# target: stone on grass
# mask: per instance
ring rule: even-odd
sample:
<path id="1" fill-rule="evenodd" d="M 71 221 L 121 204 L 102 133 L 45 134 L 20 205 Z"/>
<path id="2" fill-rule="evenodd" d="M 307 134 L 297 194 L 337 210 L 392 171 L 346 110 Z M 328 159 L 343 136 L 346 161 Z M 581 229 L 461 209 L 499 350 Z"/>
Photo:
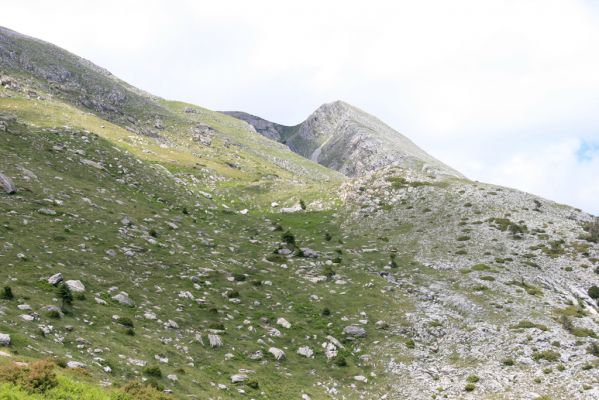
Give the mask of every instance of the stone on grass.
<path id="1" fill-rule="evenodd" d="M 274 356 L 275 360 L 281 360 L 285 359 L 285 354 L 283 350 L 274 347 L 270 347 L 268 351 L 270 353 Z"/>
<path id="2" fill-rule="evenodd" d="M 67 367 L 71 369 L 82 369 L 87 368 L 87 365 L 83 363 L 75 361 L 68 361 L 67 363 Z"/>
<path id="3" fill-rule="evenodd" d="M 112 297 L 112 299 L 123 305 L 131 307 L 134 307 L 135 304 L 133 300 L 129 297 L 128 293 L 124 292 L 120 292 L 120 293 Z"/>
<path id="4" fill-rule="evenodd" d="M 165 324 L 166 329 L 167 328 L 174 329 L 179 329 L 179 327 L 176 321 L 172 320 L 168 320 Z"/>
<path id="5" fill-rule="evenodd" d="M 48 278 L 47 280 L 49 284 L 54 286 L 63 281 L 63 277 L 61 273 L 59 273 L 61 272 L 57 273 Z"/>
<path id="6" fill-rule="evenodd" d="M 79 280 L 67 280 L 66 282 L 65 280 L 65 285 L 74 293 L 82 293 L 86 291 L 85 287 L 81 281 Z"/>
<path id="7" fill-rule="evenodd" d="M 54 210 L 47 208 L 40 208 L 39 210 L 38 208 L 38 213 L 43 215 L 52 216 L 56 216 L 57 214 L 58 213 Z"/>
<path id="8" fill-rule="evenodd" d="M 312 349 L 310 347 L 306 346 L 302 346 L 297 350 L 297 354 L 301 355 L 307 358 L 312 358 L 314 353 Z"/>
<path id="9" fill-rule="evenodd" d="M 294 205 L 296 206 L 285 208 L 281 208 L 281 213 L 296 213 L 302 211 L 302 208 L 300 204 Z"/>
<path id="10" fill-rule="evenodd" d="M 308 248 L 302 248 L 300 249 L 304 257 L 311 258 L 317 258 L 321 255 L 319 253 L 312 249 Z"/>
<path id="11" fill-rule="evenodd" d="M 1 333 L 0 334 L 0 345 L 5 346 L 9 346 L 11 343 L 11 338 L 9 334 Z"/>
<path id="12" fill-rule="evenodd" d="M 150 311 L 146 311 L 144 314 L 144 318 L 150 320 L 155 320 L 157 319 L 157 315 L 154 312 Z"/>
<path id="13" fill-rule="evenodd" d="M 212 348 L 217 348 L 222 346 L 223 345 L 222 340 L 219 335 L 213 334 L 208 334 L 209 343 Z"/>
<path id="14" fill-rule="evenodd" d="M 355 381 L 361 382 L 363 383 L 367 383 L 368 381 L 368 380 L 365 376 L 361 375 L 357 375 L 353 377 Z"/>
<path id="15" fill-rule="evenodd" d="M 249 378 L 247 375 L 243 374 L 236 374 L 231 376 L 231 382 L 234 383 L 238 383 L 243 382 L 249 379 Z"/>
<path id="16" fill-rule="evenodd" d="M 281 317 L 277 319 L 277 324 L 283 327 L 284 328 L 289 329 L 291 328 L 291 324 L 284 318 Z"/>
<path id="17" fill-rule="evenodd" d="M 375 323 L 376 330 L 377 329 L 382 329 L 380 330 L 388 329 L 389 327 L 388 323 L 384 321 L 380 320 Z"/>
<path id="18" fill-rule="evenodd" d="M 337 348 L 333 343 L 329 342 L 324 342 L 323 345 L 324 353 L 327 359 L 332 359 L 336 357 L 338 353 Z"/>
<path id="19" fill-rule="evenodd" d="M 0 182 L 3 186 L 4 190 L 7 194 L 12 194 L 16 192 L 16 188 L 12 180 L 7 176 L 1 173 L 0 174 Z"/>
<path id="20" fill-rule="evenodd" d="M 346 326 L 343 331 L 347 336 L 356 337 L 365 337 L 366 335 L 366 330 L 363 328 L 358 326 L 350 325 L 351 326 Z"/>

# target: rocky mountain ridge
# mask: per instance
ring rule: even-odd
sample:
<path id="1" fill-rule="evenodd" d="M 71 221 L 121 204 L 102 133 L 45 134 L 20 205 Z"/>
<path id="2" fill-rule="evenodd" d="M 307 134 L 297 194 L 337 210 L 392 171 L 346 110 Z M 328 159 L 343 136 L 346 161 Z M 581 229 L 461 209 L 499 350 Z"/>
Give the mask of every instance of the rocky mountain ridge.
<path id="1" fill-rule="evenodd" d="M 373 170 L 391 165 L 426 171 L 428 173 L 459 177 L 464 177 L 460 173 L 432 157 L 413 143 L 410 139 L 389 127 L 377 118 L 343 101 L 335 101 L 321 106 L 303 122 L 295 126 L 283 126 L 243 112 L 224 112 L 228 114 L 246 121 L 263 135 L 286 145 L 293 151 L 303 156 L 351 177 L 359 176 Z"/>

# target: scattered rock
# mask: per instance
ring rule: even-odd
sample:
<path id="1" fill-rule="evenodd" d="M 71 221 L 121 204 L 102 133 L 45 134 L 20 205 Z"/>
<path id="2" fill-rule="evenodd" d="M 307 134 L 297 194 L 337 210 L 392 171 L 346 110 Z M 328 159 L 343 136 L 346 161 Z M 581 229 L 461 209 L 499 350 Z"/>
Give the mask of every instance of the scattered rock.
<path id="1" fill-rule="evenodd" d="M 296 206 L 285 208 L 281 208 L 281 213 L 294 213 L 301 212 L 302 210 L 302 208 L 300 204 L 294 205 Z"/>
<path id="2" fill-rule="evenodd" d="M 324 353 L 327 359 L 332 359 L 336 357 L 338 353 L 337 348 L 333 343 L 329 342 L 324 342 L 323 345 Z"/>
<path id="3" fill-rule="evenodd" d="M 243 382 L 249 379 L 249 378 L 247 375 L 243 374 L 236 374 L 231 376 L 231 382 L 234 383 L 238 383 Z"/>
<path id="4" fill-rule="evenodd" d="M 268 351 L 270 353 L 274 356 L 275 360 L 281 360 L 285 359 L 285 354 L 283 350 L 274 347 L 270 347 Z"/>
<path id="5" fill-rule="evenodd" d="M 74 293 L 82 293 L 86 291 L 85 287 L 81 281 L 79 280 L 67 280 L 66 282 L 65 280 L 65 285 Z"/>
<path id="6" fill-rule="evenodd" d="M 144 318 L 150 320 L 155 320 L 157 319 L 157 315 L 154 312 L 150 311 L 146 311 L 144 314 Z"/>
<path id="7" fill-rule="evenodd" d="M 168 320 L 165 324 L 165 327 L 171 329 L 179 329 L 179 327 L 176 321 L 172 320 Z"/>
<path id="8" fill-rule="evenodd" d="M 87 368 L 87 365 L 83 363 L 75 361 L 68 361 L 67 364 L 67 368 L 74 369 L 83 369 Z"/>
<path id="9" fill-rule="evenodd" d="M 208 334 L 209 343 L 212 348 L 215 348 L 222 347 L 223 343 L 222 340 L 219 335 L 213 334 Z"/>
<path id="10" fill-rule="evenodd" d="M 87 159 L 81 159 L 80 162 L 85 165 L 90 166 L 97 169 L 104 170 L 104 167 L 100 163 Z"/>
<path id="11" fill-rule="evenodd" d="M 57 212 L 55 210 L 47 208 L 41 208 L 37 210 L 39 214 L 50 216 L 56 216 L 57 214 Z"/>
<path id="12" fill-rule="evenodd" d="M 57 273 L 48 278 L 47 281 L 48 283 L 54 286 L 63 281 L 63 277 L 61 273 L 59 273 L 61 272 Z"/>
<path id="13" fill-rule="evenodd" d="M 135 306 L 135 302 L 129 297 L 128 293 L 124 292 L 120 292 L 120 293 L 114 296 L 112 296 L 112 299 L 123 305 L 130 307 L 134 307 Z"/>
<path id="14" fill-rule="evenodd" d="M 12 194 L 16 193 L 16 188 L 12 180 L 7 176 L 1 173 L 0 174 L 0 184 L 2 184 L 4 191 L 8 194 Z"/>
<path id="15" fill-rule="evenodd" d="M 302 346 L 297 350 L 297 354 L 301 355 L 307 358 L 312 358 L 314 353 L 312 349 L 310 347 L 306 346 Z"/>
<path id="16" fill-rule="evenodd" d="M 317 258 L 321 255 L 319 253 L 309 248 L 301 248 L 300 250 L 304 257 L 311 258 Z"/>
<path id="17" fill-rule="evenodd" d="M 389 327 L 388 323 L 384 321 L 380 320 L 375 323 L 375 325 L 376 329 L 383 330 L 388 329 Z"/>
<path id="18" fill-rule="evenodd" d="M 9 334 L 0 333 L 0 345 L 5 346 L 9 346 L 11 343 L 11 338 Z"/>
<path id="19" fill-rule="evenodd" d="M 281 317 L 277 319 L 277 324 L 283 327 L 284 328 L 289 329 L 291 328 L 291 324 L 284 318 Z"/>
<path id="20" fill-rule="evenodd" d="M 352 325 L 348 326 L 346 326 L 343 331 L 347 336 L 356 337 L 365 337 L 367 334 L 365 329 L 361 327 Z"/>

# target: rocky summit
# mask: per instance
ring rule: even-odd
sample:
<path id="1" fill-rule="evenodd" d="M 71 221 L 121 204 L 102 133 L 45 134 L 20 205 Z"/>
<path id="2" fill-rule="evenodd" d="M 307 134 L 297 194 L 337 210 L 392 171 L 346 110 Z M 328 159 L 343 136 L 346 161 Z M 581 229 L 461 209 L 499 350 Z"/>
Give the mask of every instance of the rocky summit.
<path id="1" fill-rule="evenodd" d="M 0 398 L 40 399 L 599 399 L 599 219 L 581 210 L 509 188 L 472 181 L 426 153 L 407 138 L 362 110 L 340 101 L 323 105 L 298 126 L 283 126 L 243 112 L 217 112 L 192 104 L 162 99 L 127 84 L 99 66 L 48 43 L 0 27 L 0 277 Z"/>
<path id="2" fill-rule="evenodd" d="M 437 174 L 458 177 L 463 177 L 460 173 L 432 157 L 417 146 L 409 139 L 370 114 L 342 101 L 336 101 L 321 106 L 303 122 L 295 126 L 283 126 L 243 112 L 224 112 L 228 114 L 244 120 L 254 127 L 256 131 L 267 137 L 285 144 L 293 151 L 313 161 L 351 177 L 356 177 L 373 170 L 392 165 L 401 166 L 431 174 Z"/>

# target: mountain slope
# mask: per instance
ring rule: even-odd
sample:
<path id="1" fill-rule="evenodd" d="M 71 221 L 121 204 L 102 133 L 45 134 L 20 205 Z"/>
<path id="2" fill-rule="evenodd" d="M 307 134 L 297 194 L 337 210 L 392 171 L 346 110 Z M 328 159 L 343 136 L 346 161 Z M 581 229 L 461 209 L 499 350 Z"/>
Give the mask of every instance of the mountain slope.
<path id="1" fill-rule="evenodd" d="M 224 112 L 227 114 L 246 121 L 253 126 L 259 133 L 285 144 L 293 151 L 305 157 L 349 176 L 359 176 L 374 169 L 392 165 L 426 171 L 430 173 L 461 177 L 462 175 L 429 155 L 410 140 L 375 117 L 342 101 L 322 105 L 301 124 L 291 127 L 279 125 L 243 112 Z"/>
<path id="2" fill-rule="evenodd" d="M 204 171 L 211 180 L 209 190 L 221 190 L 225 195 L 231 184 L 221 185 L 224 180 L 232 180 L 252 189 L 267 192 L 290 192 L 288 181 L 293 180 L 296 186 L 320 186 L 316 193 L 330 184 L 335 185 L 343 179 L 341 175 L 296 155 L 283 146 L 258 135 L 244 123 L 222 114 L 188 104 L 160 99 L 131 86 L 90 62 L 48 43 L 0 27 L 0 73 L 3 77 L 3 105 L 11 114 L 40 126 L 52 126 L 86 124 L 92 120 L 91 113 L 99 118 L 92 123 L 97 134 L 124 142 L 135 142 L 140 158 L 168 163 L 175 157 L 188 169 Z M 170 149 L 171 156 L 159 156 L 162 152 L 155 148 Z M 264 204 L 271 203 L 265 197 Z"/>
<path id="3" fill-rule="evenodd" d="M 132 87 L 57 47 L 2 29 L 0 35 L 0 175 L 8 190 L 0 190 L 0 278 L 8 288 L 0 291 L 0 395 L 31 399 L 72 397 L 73 381 L 82 382 L 78 394 L 91 384 L 113 387 L 117 399 L 382 399 L 562 399 L 599 399 L 599 307 L 599 221 L 577 209 L 517 191 L 465 179 L 402 138 L 399 149 L 388 149 L 398 137 L 374 118 L 342 102 L 324 106 L 301 127 L 283 127 L 263 121 L 256 125 L 319 160 L 358 176 L 351 179 L 290 151 L 287 147 L 262 136 L 244 121 L 190 104 L 159 99 Z M 41 358 L 52 360 L 64 381 L 56 388 L 30 392 L 32 378 L 13 373 Z M 48 279 L 58 273 L 76 290 L 71 304 L 61 302 L 61 286 Z M 127 99 L 119 106 L 105 94 L 121 90 Z M 62 81 L 46 71 L 71 71 Z M 348 160 L 345 140 L 356 143 Z M 105 399 L 98 390 L 85 398 Z"/>

